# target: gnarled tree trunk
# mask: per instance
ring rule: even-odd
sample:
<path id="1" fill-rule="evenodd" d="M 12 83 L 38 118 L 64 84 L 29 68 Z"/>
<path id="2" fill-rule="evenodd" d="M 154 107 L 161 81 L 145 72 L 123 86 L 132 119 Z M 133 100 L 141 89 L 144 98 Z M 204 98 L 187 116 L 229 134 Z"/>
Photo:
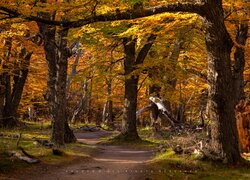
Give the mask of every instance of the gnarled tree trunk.
<path id="1" fill-rule="evenodd" d="M 237 163 L 240 159 L 240 154 L 239 150 L 236 126 L 236 122 L 234 110 L 235 105 L 234 102 L 234 92 L 234 83 L 232 78 L 231 63 L 230 55 L 233 43 L 226 29 L 224 22 L 224 15 L 222 6 L 222 2 L 219 0 L 214 1 L 209 0 L 207 4 L 208 9 L 204 18 L 206 27 L 205 37 L 208 54 L 208 68 L 209 70 L 208 75 L 209 89 L 208 87 L 209 112 L 209 116 L 212 121 L 211 124 L 211 134 L 212 138 L 211 147 L 213 153 L 226 163 Z"/>
<path id="2" fill-rule="evenodd" d="M 51 139 L 55 144 L 59 146 L 64 145 L 65 142 L 68 143 L 77 141 L 72 131 L 69 127 L 67 120 L 66 113 L 66 96 L 67 76 L 68 54 L 66 38 L 67 34 L 67 30 L 63 30 L 59 31 L 58 35 L 59 41 L 57 46 L 56 35 L 56 27 L 50 26 L 42 23 L 38 23 L 39 29 L 43 37 L 44 43 L 44 48 L 46 57 L 46 61 L 48 66 L 48 77 L 47 81 L 48 91 L 48 99 L 50 108 L 50 112 L 52 119 L 52 135 Z M 46 13 L 39 13 L 44 18 L 50 19 L 52 17 Z"/>

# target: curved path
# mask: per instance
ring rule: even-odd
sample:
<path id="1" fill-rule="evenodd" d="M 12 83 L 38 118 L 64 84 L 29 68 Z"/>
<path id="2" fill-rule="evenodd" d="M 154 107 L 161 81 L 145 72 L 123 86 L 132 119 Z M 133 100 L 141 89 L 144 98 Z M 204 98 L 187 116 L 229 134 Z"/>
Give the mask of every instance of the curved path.
<path id="1" fill-rule="evenodd" d="M 109 145 L 98 145 L 97 143 L 101 141 L 100 138 L 111 135 L 111 132 L 104 131 L 100 131 L 92 132 L 87 132 L 75 133 L 76 136 L 79 142 L 85 143 L 91 145 L 96 146 L 96 150 L 91 154 L 91 160 L 85 161 L 81 161 L 58 168 L 49 169 L 36 177 L 32 176 L 32 180 L 81 180 L 79 179 L 87 180 L 128 180 L 147 179 L 147 171 L 143 169 L 142 165 L 143 165 L 153 157 L 154 152 L 149 150 L 140 150 L 130 147 L 117 146 Z M 27 179 L 27 174 L 24 178 Z"/>

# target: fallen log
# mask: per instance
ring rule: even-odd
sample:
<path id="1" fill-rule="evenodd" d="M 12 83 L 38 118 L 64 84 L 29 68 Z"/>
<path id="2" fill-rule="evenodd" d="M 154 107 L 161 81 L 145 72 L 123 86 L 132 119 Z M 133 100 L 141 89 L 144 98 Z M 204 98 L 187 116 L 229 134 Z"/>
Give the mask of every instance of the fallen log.
<path id="1" fill-rule="evenodd" d="M 19 144 L 21 139 L 22 133 L 20 133 L 16 144 L 18 150 L 19 149 L 20 149 L 24 155 L 22 155 L 19 153 L 15 151 L 12 151 L 9 153 L 10 155 L 15 157 L 28 163 L 32 164 L 40 162 L 40 160 L 36 159 L 36 158 L 25 151 Z"/>
<path id="2" fill-rule="evenodd" d="M 15 157 L 28 163 L 33 164 L 40 162 L 40 160 L 32 158 L 29 157 L 25 155 L 21 155 L 21 154 L 15 151 L 11 151 L 10 154 L 10 155 Z M 27 155 L 27 152 L 26 153 Z"/>

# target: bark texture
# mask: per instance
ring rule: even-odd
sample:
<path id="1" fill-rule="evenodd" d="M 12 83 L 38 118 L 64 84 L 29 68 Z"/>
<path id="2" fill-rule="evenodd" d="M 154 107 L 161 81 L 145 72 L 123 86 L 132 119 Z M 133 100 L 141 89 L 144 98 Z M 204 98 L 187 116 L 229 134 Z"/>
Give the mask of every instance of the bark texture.
<path id="1" fill-rule="evenodd" d="M 114 116 L 113 109 L 112 92 L 112 80 L 110 76 L 106 81 L 107 89 L 107 100 L 104 106 L 103 111 L 103 122 L 105 122 L 106 123 L 108 127 L 113 128 L 114 128 Z"/>
<path id="2" fill-rule="evenodd" d="M 12 40 L 11 38 L 7 38 L 4 43 L 3 52 L 2 67 L 2 71 L 0 75 L 0 126 L 5 127 L 14 127 L 19 124 L 17 111 L 20 103 L 24 86 L 28 75 L 31 56 L 33 52 L 28 52 L 25 48 L 21 48 L 20 52 L 19 52 L 17 57 L 12 57 L 12 62 L 10 59 L 11 56 Z"/>
<path id="3" fill-rule="evenodd" d="M 179 12 L 177 11 L 186 12 L 190 12 L 195 13 L 202 14 L 204 9 L 201 8 L 204 7 L 204 3 L 174 3 L 172 4 L 166 4 L 148 8 L 137 10 L 136 9 L 123 11 L 123 12 L 118 9 L 117 9 L 115 13 L 110 13 L 99 15 L 95 15 L 85 18 L 73 21 L 56 21 L 51 19 L 47 19 L 37 16 L 29 15 L 31 16 L 23 16 L 23 14 L 22 13 L 4 6 L 0 6 L 0 10 L 4 12 L 12 18 L 16 18 L 17 17 L 22 16 L 27 20 L 31 21 L 35 21 L 47 24 L 58 26 L 62 26 L 70 28 L 75 28 L 79 27 L 96 22 L 102 22 L 120 20 L 128 20 L 133 19 L 150 16 L 156 14 L 167 12 Z"/>
<path id="4" fill-rule="evenodd" d="M 234 54 L 234 69 L 233 73 L 234 87 L 235 88 L 234 90 L 237 94 L 235 98 L 235 104 L 238 104 L 240 100 L 244 99 L 244 87 L 245 83 L 244 82 L 244 78 L 243 74 L 245 65 L 245 51 L 244 47 L 246 44 L 246 43 L 248 36 L 248 24 L 247 22 L 243 22 L 239 24 L 236 30 L 236 42 L 239 44 L 236 46 L 236 50 Z"/>
<path id="5" fill-rule="evenodd" d="M 230 97 L 234 97 L 233 84 L 230 55 L 233 43 L 226 29 L 224 22 L 224 15 L 222 5 L 222 1 L 218 0 L 209 0 L 206 6 L 209 10 L 207 10 L 204 19 L 205 27 L 206 25 L 205 37 L 208 54 L 208 79 L 209 85 L 208 92 L 209 114 L 210 119 L 212 120 L 211 125 L 211 135 L 212 139 L 211 146 L 212 153 L 216 155 L 221 160 L 225 163 L 236 163 L 240 161 L 240 154 L 238 144 L 238 139 L 236 127 L 236 122 L 234 110 L 235 105 L 234 102 L 234 98 L 228 98 Z"/>
<path id="6" fill-rule="evenodd" d="M 134 140 L 139 139 L 136 126 L 136 119 L 137 99 L 137 92 L 139 76 L 137 75 L 131 75 L 131 74 L 134 70 L 135 67 L 136 53 L 135 49 L 136 45 L 136 40 L 134 39 L 128 38 L 124 38 L 123 42 L 124 48 L 125 59 L 124 60 L 125 80 L 125 93 L 124 112 L 124 116 L 122 124 L 122 136 L 126 139 Z"/>
<path id="7" fill-rule="evenodd" d="M 70 129 L 67 121 L 66 110 L 67 101 L 66 100 L 67 75 L 68 58 L 69 56 L 67 46 L 67 42 L 65 38 L 67 37 L 67 30 L 60 30 L 58 33 L 58 42 L 56 39 L 56 27 L 55 27 L 41 23 L 38 23 L 39 29 L 43 37 L 44 42 L 43 44 L 46 57 L 46 61 L 48 66 L 48 77 L 47 81 L 48 93 L 48 99 L 50 108 L 50 112 L 52 120 L 52 135 L 51 139 L 55 144 L 59 146 L 64 145 L 64 143 L 68 143 L 77 141 L 73 133 Z M 40 13 L 40 17 L 41 16 L 48 19 L 55 18 L 47 13 Z"/>
<path id="8" fill-rule="evenodd" d="M 136 39 L 128 38 L 124 38 L 123 40 L 124 52 L 125 56 L 124 60 L 125 80 L 125 93 L 124 112 L 124 116 L 122 125 L 122 129 L 121 136 L 128 140 L 134 140 L 139 139 L 139 138 L 136 125 L 136 120 L 137 100 L 139 75 L 135 75 L 132 73 L 136 70 L 136 65 L 142 64 L 148 53 L 155 39 L 156 39 L 156 35 L 150 35 L 147 40 L 147 42 L 141 49 L 138 53 L 137 57 L 136 54 Z"/>

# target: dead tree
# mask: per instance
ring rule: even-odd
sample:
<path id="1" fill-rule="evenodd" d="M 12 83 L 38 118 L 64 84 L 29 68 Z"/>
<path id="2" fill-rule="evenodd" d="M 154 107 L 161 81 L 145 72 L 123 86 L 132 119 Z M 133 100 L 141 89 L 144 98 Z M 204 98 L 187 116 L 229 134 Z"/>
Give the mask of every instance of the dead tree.
<path id="1" fill-rule="evenodd" d="M 150 104 L 147 106 L 137 111 L 136 114 L 137 119 L 138 119 L 140 115 L 144 112 L 148 111 L 152 111 L 151 118 L 153 119 L 153 123 L 150 124 L 152 125 L 153 127 L 158 117 L 163 118 L 163 117 L 167 119 L 172 127 L 175 127 L 178 122 L 177 121 L 171 114 L 164 105 L 163 100 L 159 99 L 161 98 L 155 97 L 150 97 L 149 100 L 150 100 Z"/>

